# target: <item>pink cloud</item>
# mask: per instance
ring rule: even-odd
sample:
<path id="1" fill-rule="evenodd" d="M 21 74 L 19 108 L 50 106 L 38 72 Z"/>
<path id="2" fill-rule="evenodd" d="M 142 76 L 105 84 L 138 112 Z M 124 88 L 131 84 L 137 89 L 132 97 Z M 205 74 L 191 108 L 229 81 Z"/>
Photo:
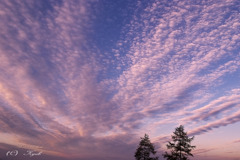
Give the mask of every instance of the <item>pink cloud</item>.
<path id="1" fill-rule="evenodd" d="M 155 133 L 159 131 L 163 125 L 183 123 L 188 126 L 192 126 L 191 134 L 202 134 L 216 128 L 235 123 L 239 121 L 239 95 L 237 89 L 225 96 L 215 95 L 211 92 L 224 82 L 224 76 L 239 73 L 239 54 L 236 50 L 239 45 L 239 16 L 224 9 L 232 6 L 232 1 L 201 5 L 183 1 L 170 4 L 173 7 L 165 7 L 164 2 L 156 2 L 148 5 L 143 11 L 142 15 L 134 14 L 131 22 L 121 31 L 127 35 L 116 44 L 119 48 L 110 50 L 115 55 L 115 59 L 110 59 L 108 55 L 103 55 L 96 45 L 89 40 L 88 33 L 90 33 L 92 17 L 88 2 L 82 1 L 77 3 L 67 2 L 57 5 L 43 18 L 44 23 L 39 23 L 22 3 L 15 2 L 19 5 L 6 1 L 1 6 L 0 15 L 4 17 L 1 22 L 0 55 L 0 73 L 1 131 L 8 133 L 14 133 L 18 138 L 19 142 L 33 144 L 57 154 L 67 155 L 68 151 L 76 157 L 88 158 L 92 156 L 86 152 L 92 147 L 102 159 L 106 156 L 111 160 L 116 154 L 118 159 L 124 159 L 123 151 L 130 157 L 137 140 L 133 137 L 139 134 L 139 130 L 147 128 L 150 133 Z M 113 78 L 107 74 L 106 78 L 101 79 L 102 73 L 106 74 L 107 67 L 111 68 L 113 63 L 118 69 Z M 166 136 L 156 138 L 156 142 L 162 142 L 166 140 Z M 225 14 L 232 14 L 229 18 L 224 21 Z M 28 3 L 29 7 L 34 8 L 35 3 Z M 27 20 L 21 23 L 21 17 Z M 35 136 L 40 139 L 34 139 L 30 136 Z M 140 1 L 137 7 L 142 7 Z M 197 122 L 207 120 L 202 123 Z M 13 33 L 10 28 L 14 29 Z"/>

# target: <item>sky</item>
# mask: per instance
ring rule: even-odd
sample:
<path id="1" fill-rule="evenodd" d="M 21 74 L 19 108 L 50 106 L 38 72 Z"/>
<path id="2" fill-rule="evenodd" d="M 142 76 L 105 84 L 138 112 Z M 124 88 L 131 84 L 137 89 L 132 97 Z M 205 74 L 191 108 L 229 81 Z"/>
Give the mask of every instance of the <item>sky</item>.
<path id="1" fill-rule="evenodd" d="M 21 158 L 35 160 L 39 159 L 52 160 L 134 160 L 134 154 L 141 138 L 146 132 L 154 144 L 159 158 L 163 160 L 161 154 L 166 151 L 166 142 L 171 140 L 171 136 L 176 127 L 183 125 L 188 135 L 196 137 L 192 143 L 196 148 L 193 152 L 195 160 L 240 160 L 240 50 L 240 0 L 118 0 L 74 0 L 70 1 L 52 0 L 0 0 L 0 158 L 15 160 Z M 41 151 L 42 155 L 31 157 L 22 157 L 26 150 Z M 20 153 L 15 156 L 7 155 L 6 153 L 16 150 Z"/>

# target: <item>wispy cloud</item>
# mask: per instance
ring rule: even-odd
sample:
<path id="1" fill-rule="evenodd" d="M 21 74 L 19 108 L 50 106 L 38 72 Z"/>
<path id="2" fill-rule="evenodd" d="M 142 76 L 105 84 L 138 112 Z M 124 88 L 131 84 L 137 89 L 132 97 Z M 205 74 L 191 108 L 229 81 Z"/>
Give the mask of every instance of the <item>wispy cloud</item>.
<path id="1" fill-rule="evenodd" d="M 203 94 L 210 93 L 212 89 L 222 84 L 225 76 L 239 71 L 239 55 L 235 44 L 239 44 L 239 39 L 231 38 L 239 34 L 238 27 L 238 19 L 237 12 L 231 11 L 227 8 L 234 5 L 234 1 L 218 4 L 212 2 L 208 4 L 187 4 L 187 2 L 178 2 L 169 7 L 159 9 L 160 2 L 156 2 L 145 9 L 145 13 L 141 16 L 134 19 L 130 27 L 131 35 L 135 34 L 137 36 L 132 43 L 128 56 L 131 62 L 128 68 L 124 70 L 117 80 L 119 85 L 118 93 L 114 98 L 118 103 L 122 103 L 123 110 L 129 113 L 124 116 L 132 116 L 131 112 L 138 112 L 142 113 L 148 117 L 157 118 L 153 115 L 160 115 L 167 113 L 182 110 L 192 103 L 202 97 Z M 231 14 L 231 17 L 224 19 L 227 14 Z M 221 12 L 226 9 L 230 12 Z M 156 17 L 159 13 L 161 16 Z M 204 103 L 202 100 L 199 104 Z M 228 31 L 231 30 L 231 35 Z"/>
<path id="2" fill-rule="evenodd" d="M 0 120 L 1 133 L 15 136 L 18 144 L 31 144 L 43 149 L 51 154 L 60 154 L 77 158 L 90 159 L 96 155 L 103 159 L 125 159 L 132 156 L 140 133 L 148 131 L 155 136 L 164 125 L 176 126 L 180 123 L 192 129 L 188 132 L 192 135 L 199 135 L 214 129 L 239 122 L 240 93 L 238 80 L 240 75 L 240 54 L 239 50 L 240 34 L 239 2 L 235 0 L 227 1 L 165 1 L 137 2 L 136 6 L 122 16 L 131 16 L 129 23 L 122 27 L 120 38 L 108 51 L 98 46 L 93 38 L 104 34 L 94 32 L 94 25 L 99 19 L 97 11 L 105 3 L 94 1 L 66 1 L 62 2 L 26 1 L 3 1 L 0 5 Z M 152 138 L 159 142 L 163 142 L 168 135 Z M 95 151 L 95 155 L 88 154 L 90 149 Z M 107 19 L 109 24 L 112 19 Z"/>
<path id="3" fill-rule="evenodd" d="M 240 140 L 236 140 L 232 143 L 240 143 Z"/>
<path id="4" fill-rule="evenodd" d="M 189 134 L 194 135 L 196 135 L 204 133 L 209 131 L 215 128 L 220 128 L 218 127 L 224 126 L 238 122 L 240 119 L 240 112 L 237 112 L 225 118 L 220 119 L 202 126 L 193 130 L 190 132 L 189 133 Z"/>

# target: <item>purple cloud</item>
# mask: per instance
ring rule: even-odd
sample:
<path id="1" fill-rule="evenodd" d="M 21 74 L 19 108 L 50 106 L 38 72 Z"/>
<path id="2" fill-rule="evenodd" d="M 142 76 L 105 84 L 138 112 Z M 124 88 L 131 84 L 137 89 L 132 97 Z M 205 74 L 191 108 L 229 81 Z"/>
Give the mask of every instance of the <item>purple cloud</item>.
<path id="1" fill-rule="evenodd" d="M 185 1 L 175 1 L 127 2 L 116 5 L 107 1 L 66 1 L 62 2 L 44 1 L 3 1 L 0 5 L 0 133 L 3 137 L 7 134 L 8 144 L 17 147 L 28 144 L 41 149 L 49 156 L 59 156 L 63 158 L 88 159 L 133 159 L 133 154 L 140 136 L 148 131 L 153 138 L 155 143 L 165 143 L 169 135 L 160 131 L 166 125 L 173 126 L 183 124 L 192 129 L 188 132 L 192 135 L 200 135 L 213 129 L 239 122 L 239 70 L 240 54 L 239 49 L 240 35 L 239 2 L 235 0 L 223 1 L 218 2 L 212 1 L 191 2 Z M 0 146 L 8 148 L 4 137 L 0 142 L 5 143 Z M 159 153 L 164 149 L 159 144 Z M 104 30 L 111 27 L 116 29 Z M 173 130 L 168 127 L 169 133 Z M 88 151 L 93 150 L 94 154 Z"/>

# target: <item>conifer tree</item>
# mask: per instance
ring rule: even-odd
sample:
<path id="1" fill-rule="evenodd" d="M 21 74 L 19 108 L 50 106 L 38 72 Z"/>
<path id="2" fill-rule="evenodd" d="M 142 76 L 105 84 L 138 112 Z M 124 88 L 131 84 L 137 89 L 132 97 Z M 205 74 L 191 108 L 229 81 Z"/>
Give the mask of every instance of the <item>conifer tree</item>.
<path id="1" fill-rule="evenodd" d="M 136 160 L 158 160 L 158 158 L 159 157 L 155 156 L 156 152 L 154 146 L 150 141 L 149 137 L 146 133 L 145 135 L 141 140 L 137 149 L 135 153 L 135 156 Z"/>
<path id="2" fill-rule="evenodd" d="M 192 147 L 191 142 L 194 138 L 194 137 L 189 138 L 186 132 L 184 132 L 184 128 L 181 124 L 179 127 L 177 127 L 173 133 L 172 138 L 173 142 L 168 142 L 167 147 L 169 149 L 171 149 L 171 153 L 170 154 L 166 152 L 162 156 L 168 160 L 189 160 L 188 156 L 192 156 L 194 155 L 190 152 L 197 146 L 193 146 Z"/>

